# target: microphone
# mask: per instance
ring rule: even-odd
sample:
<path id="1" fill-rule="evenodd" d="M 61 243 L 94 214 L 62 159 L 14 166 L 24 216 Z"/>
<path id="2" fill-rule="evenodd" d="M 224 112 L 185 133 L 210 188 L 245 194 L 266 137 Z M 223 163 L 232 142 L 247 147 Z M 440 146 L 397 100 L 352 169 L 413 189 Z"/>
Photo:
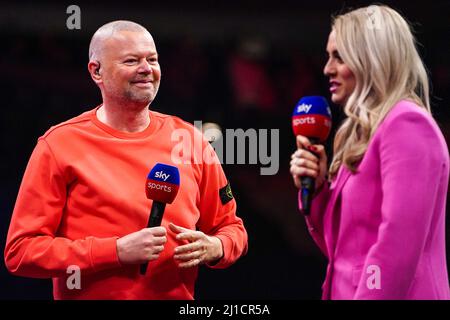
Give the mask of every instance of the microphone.
<path id="1" fill-rule="evenodd" d="M 307 96 L 300 99 L 295 108 L 292 117 L 292 127 L 295 136 L 300 135 L 305 136 L 310 140 L 312 144 L 324 143 L 330 133 L 332 124 L 331 119 L 332 117 L 330 108 L 325 98 L 321 96 Z M 311 206 L 312 196 L 315 190 L 315 181 L 313 177 L 301 177 L 301 198 L 304 215 L 309 215 Z"/>
<path id="2" fill-rule="evenodd" d="M 152 169 L 148 175 L 146 182 L 145 189 L 147 198 L 153 200 L 153 202 L 147 227 L 153 227 L 160 226 L 163 216 L 166 204 L 173 202 L 178 192 L 180 182 L 179 171 L 177 167 L 159 163 L 157 163 Z M 148 266 L 148 262 L 140 265 L 140 273 L 144 275 Z"/>

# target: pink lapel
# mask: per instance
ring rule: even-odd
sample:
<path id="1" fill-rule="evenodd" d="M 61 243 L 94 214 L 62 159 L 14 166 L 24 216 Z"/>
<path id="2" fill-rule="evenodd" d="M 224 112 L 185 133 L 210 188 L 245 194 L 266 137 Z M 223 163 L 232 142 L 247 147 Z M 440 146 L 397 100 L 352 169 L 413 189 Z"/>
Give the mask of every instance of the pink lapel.
<path id="1" fill-rule="evenodd" d="M 349 169 L 342 165 L 335 180 L 331 184 L 330 189 L 332 193 L 325 213 L 324 220 L 324 236 L 327 244 L 328 256 L 331 261 L 334 256 L 335 243 L 339 226 L 340 216 L 340 209 L 335 206 L 340 206 L 339 197 L 343 187 L 352 173 Z"/>

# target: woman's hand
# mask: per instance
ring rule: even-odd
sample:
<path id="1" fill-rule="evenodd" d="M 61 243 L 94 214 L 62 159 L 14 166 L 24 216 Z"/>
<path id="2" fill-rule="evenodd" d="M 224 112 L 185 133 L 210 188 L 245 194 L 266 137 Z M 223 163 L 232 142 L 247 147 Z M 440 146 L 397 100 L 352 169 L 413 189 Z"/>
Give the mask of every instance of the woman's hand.
<path id="1" fill-rule="evenodd" d="M 323 145 L 312 145 L 308 138 L 304 136 L 299 135 L 296 137 L 297 149 L 291 156 L 290 171 L 293 177 L 295 186 L 300 189 L 301 185 L 300 178 L 307 176 L 315 178 L 315 185 L 316 189 L 320 188 L 324 182 L 327 174 L 327 156 Z"/>

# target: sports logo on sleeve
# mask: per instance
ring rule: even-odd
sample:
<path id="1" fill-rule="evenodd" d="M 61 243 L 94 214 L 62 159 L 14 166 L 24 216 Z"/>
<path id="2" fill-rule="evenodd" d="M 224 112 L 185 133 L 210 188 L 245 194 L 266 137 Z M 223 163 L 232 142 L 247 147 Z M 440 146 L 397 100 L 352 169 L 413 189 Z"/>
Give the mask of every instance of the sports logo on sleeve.
<path id="1" fill-rule="evenodd" d="M 231 187 L 229 181 L 223 188 L 219 189 L 219 194 L 222 204 L 224 205 L 226 204 L 234 198 L 232 192 Z"/>

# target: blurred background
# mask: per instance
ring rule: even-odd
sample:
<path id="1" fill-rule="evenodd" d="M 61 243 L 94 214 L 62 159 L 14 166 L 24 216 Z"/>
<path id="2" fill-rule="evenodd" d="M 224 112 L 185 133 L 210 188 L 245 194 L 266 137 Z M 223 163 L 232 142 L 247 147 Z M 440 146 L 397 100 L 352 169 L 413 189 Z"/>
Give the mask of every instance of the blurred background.
<path id="1" fill-rule="evenodd" d="M 238 215 L 243 219 L 249 235 L 249 253 L 229 269 L 215 271 L 201 267 L 196 293 L 196 299 L 319 299 L 327 262 L 309 236 L 303 218 L 297 211 L 297 195 L 289 173 L 290 154 L 296 149 L 289 118 L 296 103 L 304 95 L 323 95 L 329 99 L 328 82 L 321 72 L 327 58 L 325 48 L 330 26 L 330 16 L 347 8 L 373 4 L 368 1 L 272 1 L 266 4 L 256 0 L 236 1 L 150 1 L 143 3 L 129 1 L 114 4 L 100 0 L 68 2 L 22 2 L 0 3 L 0 86 L 2 101 L 0 111 L 1 149 L 0 172 L 0 247 L 3 251 L 10 218 L 25 167 L 37 140 L 49 127 L 95 107 L 101 102 L 100 93 L 87 72 L 89 39 L 98 27 L 113 20 L 126 19 L 140 23 L 152 33 L 159 51 L 162 76 L 160 91 L 150 109 L 179 116 L 190 122 L 197 120 L 217 123 L 224 129 L 280 129 L 280 167 L 277 176 L 260 176 L 260 165 L 223 165 L 238 203 Z M 421 54 L 428 68 L 433 86 L 432 97 L 433 112 L 446 138 L 450 140 L 450 70 L 449 27 L 450 1 L 406 1 L 383 1 L 401 12 L 413 25 Z M 11 276 L 4 267 L 3 254 L 0 264 L 0 299 L 52 299 L 51 280 L 30 279 Z M 69 16 L 65 9 L 73 3 L 81 8 L 81 29 L 69 30 L 65 24 Z M 332 104 L 334 132 L 342 117 L 340 110 Z"/>

